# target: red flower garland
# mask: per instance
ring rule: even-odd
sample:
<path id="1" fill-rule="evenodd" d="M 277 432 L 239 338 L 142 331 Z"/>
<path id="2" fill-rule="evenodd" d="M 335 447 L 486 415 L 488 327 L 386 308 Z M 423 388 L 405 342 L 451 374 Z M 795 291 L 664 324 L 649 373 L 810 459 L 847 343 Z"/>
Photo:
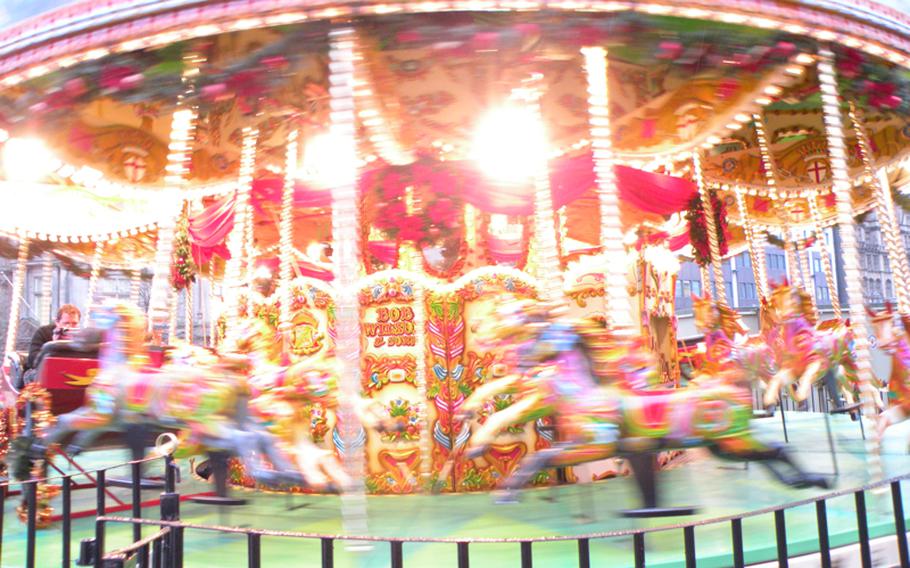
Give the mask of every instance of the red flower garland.
<path id="1" fill-rule="evenodd" d="M 702 266 L 707 266 L 711 261 L 711 254 L 708 233 L 707 222 L 700 196 L 696 196 L 690 201 L 686 215 L 689 226 L 690 241 L 694 251 L 695 261 Z M 714 215 L 720 254 L 725 255 L 728 251 L 728 244 L 729 232 L 726 219 L 726 205 L 718 196 L 716 191 L 710 191 L 711 199 Z"/>

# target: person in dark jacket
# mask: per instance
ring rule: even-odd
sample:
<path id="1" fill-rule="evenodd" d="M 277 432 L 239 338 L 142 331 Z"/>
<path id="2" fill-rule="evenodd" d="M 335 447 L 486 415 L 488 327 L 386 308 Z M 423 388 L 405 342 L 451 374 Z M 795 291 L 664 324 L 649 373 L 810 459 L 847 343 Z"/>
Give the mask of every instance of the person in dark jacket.
<path id="1" fill-rule="evenodd" d="M 33 336 L 30 346 L 25 371 L 34 369 L 38 363 L 37 359 L 44 344 L 48 342 L 71 339 L 71 332 L 80 326 L 81 312 L 75 305 L 65 304 L 58 309 L 55 322 L 38 328 Z"/>

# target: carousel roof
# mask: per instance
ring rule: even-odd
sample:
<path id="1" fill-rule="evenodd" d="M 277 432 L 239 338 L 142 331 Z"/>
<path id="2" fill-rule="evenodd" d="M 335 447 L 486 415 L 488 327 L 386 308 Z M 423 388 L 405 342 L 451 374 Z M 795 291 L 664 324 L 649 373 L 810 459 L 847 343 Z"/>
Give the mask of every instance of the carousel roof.
<path id="1" fill-rule="evenodd" d="M 175 194 L 191 202 L 190 235 L 204 258 L 224 252 L 224 240 L 232 222 L 244 129 L 259 130 L 252 196 L 258 249 L 265 257 L 276 251 L 287 134 L 300 131 L 304 149 L 295 196 L 295 247 L 313 271 L 325 271 L 324 256 L 313 245 L 330 241 L 329 194 L 314 180 L 327 157 L 313 144 L 329 124 L 328 45 L 329 19 L 352 15 L 359 47 L 358 135 L 365 248 L 382 265 L 384 243 L 403 231 L 444 250 L 457 251 L 464 234 L 459 210 L 472 205 L 489 227 L 491 214 L 526 219 L 533 207 L 528 187 L 489 181 L 473 161 L 477 122 L 487 109 L 499 105 L 531 73 L 543 74 L 541 109 L 549 138 L 551 182 L 568 243 L 583 251 L 599 242 L 583 48 L 594 44 L 609 49 L 609 84 L 613 138 L 626 227 L 648 225 L 650 234 L 675 231 L 694 196 L 691 152 L 705 152 L 705 182 L 718 189 L 733 220 L 743 220 L 734 193 L 742 192 L 750 221 L 769 228 L 811 223 L 807 199 L 817 197 L 825 223 L 833 220 L 826 132 L 814 63 L 820 40 L 833 43 L 840 95 L 856 107 L 871 141 L 874 167 L 888 166 L 895 188 L 902 184 L 910 131 L 910 85 L 905 72 L 910 56 L 910 19 L 898 9 L 869 2 L 802 2 L 774 5 L 745 1 L 724 10 L 698 2 L 651 4 L 596 2 L 549 3 L 547 12 L 526 1 L 521 12 L 489 11 L 515 2 L 322 3 L 318 8 L 294 3 L 235 2 L 168 2 L 78 2 L 43 13 L 53 2 L 18 2 L 6 7 L 11 26 L 0 34 L 0 123 L 11 144 L 27 137 L 39 138 L 49 150 L 49 171 L 37 180 L 22 182 L 9 159 L 4 166 L 4 191 L 17 197 L 0 214 L 0 231 L 68 243 L 146 235 L 174 208 Z M 199 109 L 186 182 L 176 190 L 167 178 L 169 136 L 177 101 Z M 872 203 L 865 166 L 854 149 L 849 165 L 857 213 Z M 776 184 L 769 189 L 755 119 L 766 131 Z M 526 222 L 523 235 L 499 233 L 505 255 L 513 254 L 530 229 Z M 421 217 L 399 210 L 412 187 Z M 38 204 L 61 203 L 59 219 Z M 848 148 L 856 148 L 855 134 L 845 132 Z M 198 66 L 199 74 L 187 81 L 188 67 Z"/>

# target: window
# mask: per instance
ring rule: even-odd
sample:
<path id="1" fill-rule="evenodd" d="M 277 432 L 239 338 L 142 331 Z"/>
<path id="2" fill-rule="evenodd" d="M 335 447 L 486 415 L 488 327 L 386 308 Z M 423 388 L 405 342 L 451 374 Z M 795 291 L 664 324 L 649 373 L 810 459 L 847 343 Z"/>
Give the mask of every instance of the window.
<path id="1" fill-rule="evenodd" d="M 818 273 L 822 271 L 821 264 L 821 259 L 819 255 L 813 254 L 812 266 L 812 270 L 813 274 Z"/>
<path id="2" fill-rule="evenodd" d="M 701 283 L 701 282 L 697 280 L 693 280 L 691 284 L 692 293 L 699 296 L 702 294 Z"/>
<path id="3" fill-rule="evenodd" d="M 754 300 L 757 298 L 756 293 L 756 288 L 755 284 L 751 283 L 740 283 L 740 289 L 739 291 L 741 300 Z"/>
<path id="4" fill-rule="evenodd" d="M 675 291 L 676 298 L 681 298 L 683 297 L 682 292 L 682 280 L 677 280 L 676 285 L 676 293 Z"/>
<path id="5" fill-rule="evenodd" d="M 767 264 L 769 269 L 780 270 L 785 268 L 784 263 L 784 258 L 782 254 L 774 253 L 769 253 L 767 256 Z"/>
<path id="6" fill-rule="evenodd" d="M 893 296 L 893 290 L 892 283 L 890 280 L 886 280 L 885 285 L 885 297 L 890 300 Z"/>

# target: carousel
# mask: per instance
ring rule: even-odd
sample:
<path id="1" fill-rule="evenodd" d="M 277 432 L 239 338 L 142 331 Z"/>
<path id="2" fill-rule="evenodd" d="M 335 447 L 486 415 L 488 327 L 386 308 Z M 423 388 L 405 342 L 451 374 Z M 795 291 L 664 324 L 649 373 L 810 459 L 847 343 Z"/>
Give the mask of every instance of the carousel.
<path id="1" fill-rule="evenodd" d="M 4 353 L 10 469 L 38 479 L 61 456 L 72 466 L 128 444 L 138 460 L 161 431 L 172 436 L 196 487 L 214 482 L 215 497 L 183 510 L 183 518 L 211 524 L 212 507 L 231 505 L 232 524 L 346 537 L 477 540 L 561 537 L 667 526 L 680 520 L 636 518 L 693 515 L 702 521 L 780 506 L 910 473 L 902 422 L 910 405 L 910 265 L 899 225 L 910 143 L 910 16 L 877 4 L 739 2 L 723 9 L 700 2 L 172 2 L 165 6 L 85 0 L 43 12 L 39 5 L 10 10 L 14 21 L 0 36 L 0 254 L 15 261 Z M 51 268 L 58 262 L 88 277 L 82 333 L 64 345 L 46 345 L 33 382 L 22 382 L 19 324 L 28 263 L 41 258 L 42 324 L 51 323 Z M 855 219 L 875 211 L 893 275 L 896 305 L 865 307 Z M 696 351 L 679 348 L 676 275 L 687 260 L 699 264 L 702 294 L 692 299 L 695 323 L 704 340 Z M 723 259 L 746 252 L 756 287 L 761 327 L 748 329 L 734 309 Z M 860 530 L 832 518 L 826 529 L 844 545 L 894 532 L 894 520 L 876 518 Z M 690 562 L 690 543 L 649 536 L 647 566 Z M 723 530 L 704 531 L 697 554 L 699 565 L 730 565 Z M 749 540 L 736 565 L 774 560 L 773 531 Z M 774 409 L 813 396 L 825 398 L 823 413 L 788 413 L 782 435 Z M 769 279 L 765 250 L 773 244 L 785 249 L 787 278 Z M 131 282 L 119 302 L 104 301 L 100 282 L 115 274 Z M 790 530 L 791 554 L 819 553 L 810 531 Z M 873 373 L 870 339 L 891 359 L 890 375 Z M 433 563 L 434 545 L 408 548 L 407 563 Z M 276 566 L 301 553 L 291 546 L 262 553 Z M 356 566 L 377 561 L 355 547 L 338 552 Z M 45 518 L 52 527 L 53 487 L 41 485 Z M 824 286 L 810 271 L 809 249 L 820 252 Z M 493 548 L 474 558 L 483 565 L 509 560 Z M 209 556 L 186 548 L 188 565 L 212 565 Z M 555 544 L 541 553 L 556 562 L 566 552 Z M 627 554 L 591 543 L 593 555 Z M 805 513 L 787 510 L 798 526 Z"/>

